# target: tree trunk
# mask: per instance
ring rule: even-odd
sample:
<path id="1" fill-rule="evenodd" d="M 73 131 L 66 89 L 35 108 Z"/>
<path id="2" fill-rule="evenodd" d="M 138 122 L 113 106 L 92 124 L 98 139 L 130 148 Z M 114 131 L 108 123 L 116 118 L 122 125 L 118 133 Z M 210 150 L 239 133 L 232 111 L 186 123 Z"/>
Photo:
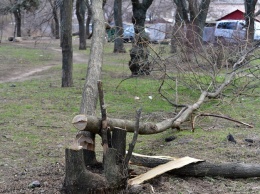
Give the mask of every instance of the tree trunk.
<path id="1" fill-rule="evenodd" d="M 62 57 L 62 87 L 69 87 L 73 86 L 72 72 L 73 66 L 73 59 L 72 40 L 72 16 L 73 0 L 66 0 L 62 1 L 60 10 L 61 14 L 61 37 Z"/>
<path id="2" fill-rule="evenodd" d="M 103 53 L 105 34 L 105 24 L 102 7 L 103 0 L 96 0 L 92 2 L 91 9 L 93 16 L 94 21 L 93 36 L 91 44 L 90 56 L 87 71 L 86 80 L 83 91 L 81 104 L 80 109 L 80 114 L 85 114 L 94 115 L 96 110 L 98 97 L 98 91 L 97 82 L 100 78 L 101 74 L 101 69 L 103 61 Z M 89 144 L 87 149 L 94 151 L 95 144 Z M 88 135 L 94 142 L 95 134 L 93 133 L 88 133 Z"/>
<path id="3" fill-rule="evenodd" d="M 76 3 L 76 13 L 79 25 L 79 50 L 86 50 L 86 38 L 85 21 L 85 17 L 86 7 L 85 0 L 77 0 Z"/>
<path id="4" fill-rule="evenodd" d="M 132 73 L 132 75 L 146 75 L 150 74 L 150 67 L 148 59 L 148 56 L 149 52 L 147 47 L 149 43 L 149 38 L 147 34 L 145 32 L 145 22 L 147 9 L 149 8 L 153 1 L 154 0 L 148 0 L 142 3 L 139 3 L 139 0 L 132 0 L 133 11 L 133 15 L 132 22 L 134 24 L 135 34 L 135 42 L 130 52 L 130 55 L 131 59 L 129 63 L 129 67 Z"/>
<path id="5" fill-rule="evenodd" d="M 255 33 L 254 22 L 255 21 L 254 18 L 255 8 L 257 1 L 258 0 L 245 0 L 244 5 L 245 3 L 245 18 L 247 30 L 247 38 L 251 43 L 254 39 L 254 31 Z"/>
<path id="6" fill-rule="evenodd" d="M 55 29 L 54 34 L 56 39 L 59 39 L 60 37 L 60 30 L 59 19 L 57 9 L 58 9 L 57 0 L 54 1 L 54 6 L 52 7 L 53 11 L 52 9 L 54 24 L 55 28 L 53 29 Z"/>
<path id="7" fill-rule="evenodd" d="M 179 169 L 175 169 L 168 172 L 168 173 L 179 176 L 185 176 L 202 177 L 206 176 L 211 177 L 218 177 L 218 176 L 226 178 L 241 178 L 260 177 L 260 165 L 258 164 L 252 164 L 234 163 L 230 163 L 214 164 L 206 162 L 198 162 L 200 163 L 196 163 L 190 164 Z M 131 159 L 131 163 L 152 168 L 153 168 L 159 165 L 164 164 L 172 160 L 164 159 L 154 158 L 139 156 L 132 155 Z"/>
<path id="8" fill-rule="evenodd" d="M 86 0 L 87 13 L 86 26 L 86 37 L 89 39 L 91 37 L 90 28 L 89 28 L 92 17 L 92 13 L 90 5 L 91 7 L 91 5 L 89 1 L 90 0 Z M 93 31 L 93 27 L 92 25 L 92 29 Z"/>
<path id="9" fill-rule="evenodd" d="M 124 53 L 126 52 L 124 47 L 123 38 L 122 40 L 123 35 L 123 31 L 122 16 L 122 0 L 115 0 L 114 3 L 114 18 L 116 29 L 115 35 L 114 50 L 113 52 L 116 53 Z"/>
<path id="10" fill-rule="evenodd" d="M 16 35 L 17 37 L 21 37 L 22 36 L 21 29 L 21 12 L 20 8 L 18 8 L 13 12 L 15 19 L 16 33 Z"/>
<path id="11" fill-rule="evenodd" d="M 105 178 L 97 174 L 95 174 L 87 170 L 83 156 L 83 152 L 82 148 L 81 150 L 66 149 L 65 152 L 65 179 L 63 185 L 63 192 L 67 194 L 73 194 L 78 193 L 76 194 L 97 193 L 102 193 L 107 186 L 108 184 Z"/>

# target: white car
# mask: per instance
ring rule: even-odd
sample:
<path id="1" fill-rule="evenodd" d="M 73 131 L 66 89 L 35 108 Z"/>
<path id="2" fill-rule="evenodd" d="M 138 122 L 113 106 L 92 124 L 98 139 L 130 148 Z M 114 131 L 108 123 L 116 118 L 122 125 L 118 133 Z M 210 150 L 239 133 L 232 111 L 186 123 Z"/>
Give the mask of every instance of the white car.
<path id="1" fill-rule="evenodd" d="M 246 34 L 245 21 L 243 20 L 221 20 L 216 23 L 216 27 L 215 29 L 214 36 L 219 39 L 221 39 L 221 38 L 228 42 L 239 42 L 246 39 Z M 260 24 L 259 22 L 255 22 L 255 27 L 254 40 L 260 40 Z"/>

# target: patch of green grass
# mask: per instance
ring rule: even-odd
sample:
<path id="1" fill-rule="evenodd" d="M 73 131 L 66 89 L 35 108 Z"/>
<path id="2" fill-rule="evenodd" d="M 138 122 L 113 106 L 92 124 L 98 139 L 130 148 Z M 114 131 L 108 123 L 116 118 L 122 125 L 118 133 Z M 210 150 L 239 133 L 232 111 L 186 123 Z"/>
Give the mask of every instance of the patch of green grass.
<path id="1" fill-rule="evenodd" d="M 81 63 L 75 63 L 73 69 L 74 87 L 66 88 L 61 88 L 61 65 L 55 66 L 48 70 L 41 73 L 39 78 L 28 81 L 16 82 L 14 87 L 10 87 L 12 83 L 0 84 L 0 133 L 4 135 L 10 135 L 13 141 L 9 142 L 0 136 L 0 141 L 4 141 L 14 153 L 9 156 L 13 159 L 25 154 L 27 157 L 39 159 L 35 162 L 41 162 L 47 159 L 52 161 L 63 160 L 64 152 L 63 148 L 69 146 L 77 132 L 71 123 L 72 118 L 79 112 L 83 87 L 87 70 L 87 64 Z M 233 99 L 231 91 L 227 90 L 224 97 L 207 100 L 195 114 L 202 112 L 228 115 L 233 118 L 256 125 L 254 129 L 248 129 L 243 126 L 221 119 L 198 117 L 195 124 L 195 133 L 190 133 L 191 125 L 190 121 L 184 123 L 182 129 L 190 129 L 177 132 L 170 129 L 160 134 L 146 135 L 140 135 L 136 145 L 135 151 L 143 154 L 181 156 L 187 155 L 214 161 L 226 160 L 231 161 L 241 156 L 243 161 L 252 161 L 254 156 L 246 158 L 246 151 L 257 152 L 257 147 L 249 148 L 246 144 L 236 145 L 228 144 L 226 137 L 230 131 L 241 142 L 246 137 L 258 137 L 260 123 L 259 119 L 260 111 L 260 99 L 254 96 L 239 96 Z M 119 83 L 131 74 L 128 68 L 129 52 L 122 54 L 113 54 L 113 43 L 105 44 L 104 64 L 102 75 L 103 86 L 108 117 L 135 119 L 135 110 L 142 107 L 142 121 L 160 121 L 165 118 L 169 118 L 168 114 L 172 113 L 176 110 L 161 97 L 157 90 L 162 81 L 152 75 L 128 79 Z M 178 103 L 185 103 L 192 104 L 198 99 L 200 92 L 184 85 L 178 85 Z M 14 61 L 22 59 L 31 63 L 40 64 L 44 63 L 40 56 L 34 55 L 38 50 L 18 48 L 12 56 Z M 171 80 L 166 80 L 170 83 L 163 86 L 163 91 L 167 93 L 174 103 L 175 101 L 175 82 Z M 0 46 L 0 55 L 3 56 L 11 50 L 12 46 Z M 174 135 L 177 139 L 171 142 L 165 142 L 165 138 Z M 75 46 L 75 52 L 82 54 L 89 53 L 89 49 L 85 51 L 77 51 Z M 56 56 L 50 54 L 50 61 L 56 60 Z M 208 77 L 202 76 L 200 80 L 209 81 Z M 132 134 L 128 134 L 128 142 L 132 140 Z M 233 148 L 240 149 L 241 153 L 236 153 Z M 97 115 L 100 116 L 99 106 L 97 106 Z M 0 158 L 4 157 L 5 153 L 0 153 Z M 127 44 L 128 51 L 132 44 Z M 222 81 L 223 77 L 219 77 L 218 82 Z M 230 159 L 227 154 L 231 153 Z"/>
<path id="2" fill-rule="evenodd" d="M 0 57 L 1 61 L 5 61 L 5 63 L 9 63 L 24 64 L 31 64 L 38 65 L 43 62 L 45 62 L 54 58 L 54 54 L 50 51 L 34 48 L 35 49 L 20 47 L 16 45 L 10 45 L 12 44 L 8 45 L 2 46 L 0 48 Z"/>

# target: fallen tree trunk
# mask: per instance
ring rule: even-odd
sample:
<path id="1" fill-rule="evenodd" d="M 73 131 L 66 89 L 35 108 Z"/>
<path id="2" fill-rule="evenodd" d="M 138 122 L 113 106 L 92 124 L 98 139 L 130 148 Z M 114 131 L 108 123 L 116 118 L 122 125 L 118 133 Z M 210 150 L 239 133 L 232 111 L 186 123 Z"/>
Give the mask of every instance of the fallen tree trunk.
<path id="1" fill-rule="evenodd" d="M 101 124 L 102 123 L 102 119 L 95 116 L 87 115 L 78 115 L 74 117 L 72 122 L 75 128 L 79 130 L 84 130 L 89 131 L 93 133 L 99 133 Z M 140 121 L 139 128 L 139 134 L 148 134 L 146 135 L 158 133 L 165 131 L 166 129 L 178 127 L 174 122 L 173 118 L 170 119 L 167 119 L 161 122 L 157 123 L 148 122 L 146 123 L 141 123 Z M 127 132 L 134 132 L 135 126 L 135 121 L 119 119 L 109 118 L 107 118 L 108 126 L 112 129 L 116 127 L 126 129 Z"/>
<path id="2" fill-rule="evenodd" d="M 214 164 L 207 162 L 202 161 L 204 162 L 193 163 L 178 169 L 175 169 L 168 172 L 170 174 L 180 176 L 201 177 L 206 176 L 213 177 L 236 178 L 243 178 L 260 177 L 260 164 L 252 164 L 234 163 L 230 163 Z M 138 155 L 132 155 L 131 160 L 130 160 L 132 164 L 135 164 L 143 166 L 152 168 L 162 164 L 164 164 L 170 161 L 172 161 L 172 159 L 166 159 L 164 158 L 160 159 L 142 155 L 136 156 Z"/>

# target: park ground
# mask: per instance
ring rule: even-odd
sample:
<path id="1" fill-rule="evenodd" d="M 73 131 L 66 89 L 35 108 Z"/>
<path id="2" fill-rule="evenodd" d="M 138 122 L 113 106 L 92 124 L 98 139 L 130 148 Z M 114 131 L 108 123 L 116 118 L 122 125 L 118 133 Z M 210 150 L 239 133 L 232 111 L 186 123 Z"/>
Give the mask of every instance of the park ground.
<path id="1" fill-rule="evenodd" d="M 0 193 L 46 193 L 50 194 L 59 193 L 64 179 L 64 151 L 72 142 L 77 132 L 70 122 L 79 111 L 82 89 L 84 83 L 90 47 L 85 51 L 78 51 L 77 46 L 78 39 L 74 38 L 74 88 L 61 88 L 61 53 L 58 40 L 40 38 L 36 40 L 25 40 L 21 42 L 13 42 L 3 41 L 0 45 L 0 187 Z M 255 128 L 250 128 L 220 119 L 212 118 L 207 118 L 197 121 L 197 127 L 194 133 L 190 132 L 190 122 L 185 123 L 181 131 L 169 130 L 159 134 L 139 136 L 135 149 L 136 153 L 151 155 L 166 155 L 176 157 L 188 156 L 214 163 L 234 162 L 259 164 L 260 158 L 260 123 L 259 119 L 260 101 L 259 96 L 238 97 L 232 101 L 221 102 L 223 106 L 208 105 L 205 109 L 214 112 L 220 112 L 242 121 L 252 124 Z M 159 121 L 172 116 L 172 109 L 165 101 L 160 104 L 162 100 L 158 94 L 140 88 L 138 79 L 123 81 L 118 89 L 116 89 L 121 80 L 127 78 L 130 74 L 128 67 L 130 44 L 126 46 L 127 54 L 112 54 L 113 47 L 112 43 L 106 43 L 102 78 L 109 117 L 130 119 L 135 120 L 135 109 L 143 107 L 142 117 L 143 121 Z M 143 193 L 180 194 L 195 193 L 199 194 L 206 193 L 212 194 L 227 193 L 260 193 L 259 178 L 239 179 L 232 179 L 205 177 L 200 178 L 190 177 L 179 177 L 165 174 L 151 180 L 144 184 Z M 97 154 L 100 160 L 102 154 L 99 136 L 97 139 Z M 237 139 L 237 144 L 227 141 L 226 137 L 230 133 Z M 137 173 L 146 172 L 148 168 L 131 166 Z M 40 181 L 41 187 L 32 188 L 28 186 L 34 181 Z M 171 136 L 176 137 L 173 141 L 168 142 L 164 139 Z M 148 99 L 148 96 L 153 96 L 152 100 L 142 101 L 142 97 Z M 136 96 L 142 96 L 140 101 L 134 100 Z M 248 143 L 244 139 L 252 139 L 254 143 Z M 129 143 L 133 134 L 128 134 Z M 152 79 L 153 75 L 142 80 Z M 228 104 L 228 108 L 224 108 Z"/>

